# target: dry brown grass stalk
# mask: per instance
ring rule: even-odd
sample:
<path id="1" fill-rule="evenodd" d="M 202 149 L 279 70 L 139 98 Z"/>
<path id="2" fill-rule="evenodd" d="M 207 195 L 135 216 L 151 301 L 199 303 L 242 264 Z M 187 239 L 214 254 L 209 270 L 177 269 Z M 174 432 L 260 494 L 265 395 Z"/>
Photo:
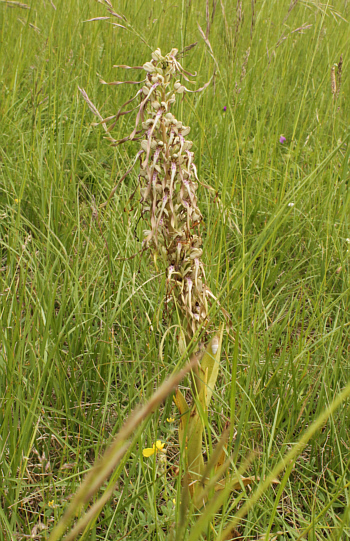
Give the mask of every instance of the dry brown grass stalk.
<path id="1" fill-rule="evenodd" d="M 341 53 L 340 58 L 337 67 L 337 76 L 336 80 L 337 86 L 336 96 L 337 98 L 340 92 L 342 79 L 343 55 Z"/>
<path id="2" fill-rule="evenodd" d="M 331 90 L 333 97 L 333 99 L 335 99 L 337 94 L 337 86 L 335 70 L 335 66 L 333 65 L 331 69 Z"/>
<path id="3" fill-rule="evenodd" d="M 0 3 L 6 4 L 5 8 L 6 7 L 18 7 L 24 9 L 31 9 L 29 8 L 31 7 L 26 4 L 13 0 L 0 0 Z"/>

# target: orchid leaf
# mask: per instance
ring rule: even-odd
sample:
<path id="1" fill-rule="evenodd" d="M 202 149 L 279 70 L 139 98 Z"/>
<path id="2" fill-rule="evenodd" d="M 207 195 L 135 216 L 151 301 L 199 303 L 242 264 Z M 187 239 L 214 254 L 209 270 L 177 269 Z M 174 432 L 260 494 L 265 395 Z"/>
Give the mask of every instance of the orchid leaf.
<path id="1" fill-rule="evenodd" d="M 212 396 L 218 375 L 219 368 L 220 364 L 220 359 L 224 325 L 222 324 L 220 328 L 218 333 L 213 337 L 209 344 L 203 357 L 201 363 L 201 367 L 204 372 L 208 368 L 207 388 L 206 405 L 208 407 Z"/>
<path id="2" fill-rule="evenodd" d="M 190 409 L 186 402 L 185 398 L 179 389 L 177 389 L 175 394 L 174 399 L 175 404 L 178 409 L 180 414 L 179 433 L 179 440 L 180 448 L 183 449 L 185 448 L 185 436 L 187 432 L 187 428 L 190 411 Z"/>

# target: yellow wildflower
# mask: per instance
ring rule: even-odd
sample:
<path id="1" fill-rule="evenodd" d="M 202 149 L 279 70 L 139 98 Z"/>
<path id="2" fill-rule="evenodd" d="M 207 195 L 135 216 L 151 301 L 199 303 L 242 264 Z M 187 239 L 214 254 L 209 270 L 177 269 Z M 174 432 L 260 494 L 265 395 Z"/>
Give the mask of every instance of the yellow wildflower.
<path id="1" fill-rule="evenodd" d="M 54 500 L 50 501 L 49 500 L 48 505 L 49 507 L 53 507 L 54 505 Z"/>
<path id="2" fill-rule="evenodd" d="M 171 423 L 175 421 L 176 420 L 172 417 L 168 418 L 165 420 L 169 423 Z"/>
<path id="3" fill-rule="evenodd" d="M 16 204 L 17 202 L 18 204 L 19 200 L 17 198 L 14 200 Z"/>
<path id="4" fill-rule="evenodd" d="M 143 449 L 142 453 L 144 457 L 149 457 L 153 455 L 155 453 L 161 452 L 165 452 L 163 450 L 165 443 L 163 443 L 159 440 L 158 439 L 154 445 L 150 448 L 147 448 Z"/>

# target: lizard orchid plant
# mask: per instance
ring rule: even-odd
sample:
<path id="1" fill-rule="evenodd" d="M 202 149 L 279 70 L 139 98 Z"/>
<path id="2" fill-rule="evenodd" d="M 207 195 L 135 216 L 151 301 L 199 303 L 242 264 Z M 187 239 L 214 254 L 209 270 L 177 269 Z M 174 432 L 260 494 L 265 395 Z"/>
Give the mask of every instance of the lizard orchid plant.
<path id="1" fill-rule="evenodd" d="M 186 126 L 172 114 L 171 109 L 177 98 L 188 92 L 198 92 L 206 88 L 210 81 L 197 90 L 191 90 L 186 86 L 196 74 L 191 74 L 182 67 L 178 60 L 178 49 L 173 49 L 164 56 L 158 48 L 152 54 L 152 59 L 143 65 L 132 68 L 124 65 L 119 67 L 127 69 L 143 70 L 145 77 L 142 81 L 125 81 L 129 83 L 142 85 L 135 95 L 123 105 L 115 115 L 103 119 L 84 91 L 80 89 L 91 110 L 98 118 L 107 133 L 107 138 L 114 147 L 128 141 L 139 141 L 139 149 L 129 170 L 121 177 L 119 184 L 139 161 L 139 175 L 141 215 L 148 225 L 144 232 L 143 248 L 151 251 L 155 260 L 162 261 L 166 275 L 166 304 L 175 303 L 183 320 L 183 330 L 188 344 L 200 331 L 209 326 L 208 307 L 208 298 L 215 298 L 207 284 L 202 257 L 203 252 L 200 228 L 203 218 L 198 205 L 197 190 L 200 183 L 194 158 L 193 142 L 187 139 L 191 128 Z M 204 421 L 218 374 L 223 328 L 222 326 L 203 350 L 198 353 L 198 365 L 193 372 L 192 398 L 190 406 L 180 390 L 176 390 L 175 403 L 180 412 L 179 441 L 185 461 L 192 497 L 196 492 L 196 484 L 203 489 L 205 467 L 202 451 Z M 135 126 L 131 134 L 123 139 L 117 140 L 110 136 L 110 132 L 120 117 L 137 110 Z M 124 108 L 138 98 L 139 104 L 128 111 Z M 119 81 L 107 83 L 101 80 L 102 84 L 119 85 Z M 108 199 L 112 198 L 117 189 L 116 185 Z M 217 465 L 222 462 L 218 455 Z"/>

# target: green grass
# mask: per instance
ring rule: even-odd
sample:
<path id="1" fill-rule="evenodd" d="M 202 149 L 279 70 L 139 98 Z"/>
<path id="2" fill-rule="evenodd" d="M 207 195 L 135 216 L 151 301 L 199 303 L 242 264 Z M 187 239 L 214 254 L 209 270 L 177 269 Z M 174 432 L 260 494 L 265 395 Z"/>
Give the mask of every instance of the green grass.
<path id="1" fill-rule="evenodd" d="M 232 419 L 235 433 L 227 448 L 237 469 L 254 450 L 255 456 L 245 472 L 263 479 L 349 382 L 350 145 L 349 3 L 335 0 L 334 5 L 307 0 L 290 9 L 289 0 L 256 1 L 253 22 L 251 2 L 243 2 L 244 19 L 237 18 L 236 1 L 217 2 L 209 37 L 215 61 L 197 28 L 207 29 L 204 0 L 115 0 L 114 9 L 124 15 L 141 37 L 103 21 L 86 23 L 89 18 L 107 15 L 103 6 L 91 0 L 58 1 L 28 0 L 29 10 L 0 3 L 0 436 L 0 541 L 23 539 L 32 534 L 44 539 L 62 514 L 86 472 L 121 427 L 128 414 L 171 374 L 180 359 L 174 331 L 166 335 L 163 362 L 159 356 L 160 343 L 170 321 L 164 317 L 164 280 L 147 254 L 130 259 L 141 248 L 142 229 L 137 198 L 129 199 L 137 184 L 137 170 L 128 176 L 97 221 L 93 215 L 93 196 L 97 206 L 105 201 L 115 183 L 128 168 L 137 147 L 132 143 L 116 149 L 109 147 L 76 87 L 83 87 L 103 115 L 108 116 L 133 95 L 131 86 L 105 87 L 98 82 L 100 77 L 107 81 L 129 79 L 131 72 L 111 67 L 115 64 L 142 65 L 158 45 L 165 52 L 199 41 L 182 62 L 187 70 L 198 72 L 198 88 L 215 73 L 214 83 L 202 93 L 189 95 L 176 107 L 175 115 L 190 127 L 200 179 L 217 190 L 217 196 L 201 187 L 199 191 L 200 207 L 205 218 L 204 257 L 209 285 L 233 320 L 233 328 L 224 335 L 222 365 L 207 428 L 208 451 L 214 446 L 227 420 Z M 349 404 L 345 401 L 309 442 L 285 478 L 285 487 L 273 486 L 266 490 L 237 527 L 243 539 L 341 540 L 350 538 Z M 179 466 L 176 425 L 165 420 L 176 413 L 170 397 L 138 432 L 120 471 L 114 496 L 81 538 L 88 540 L 165 540 L 179 515 L 180 483 L 169 468 L 166 485 L 155 460 L 142 458 L 142 450 L 159 438 L 167 443 L 168 466 Z M 229 497 L 205 531 L 207 540 L 214 540 L 236 512 L 236 499 L 249 500 L 250 490 Z M 343 71 L 339 96 L 333 100 L 330 72 L 343 53 Z M 112 135 L 117 139 L 131 133 L 134 118 L 122 117 Z M 251 51 L 242 80 L 242 66 L 248 47 Z"/>

